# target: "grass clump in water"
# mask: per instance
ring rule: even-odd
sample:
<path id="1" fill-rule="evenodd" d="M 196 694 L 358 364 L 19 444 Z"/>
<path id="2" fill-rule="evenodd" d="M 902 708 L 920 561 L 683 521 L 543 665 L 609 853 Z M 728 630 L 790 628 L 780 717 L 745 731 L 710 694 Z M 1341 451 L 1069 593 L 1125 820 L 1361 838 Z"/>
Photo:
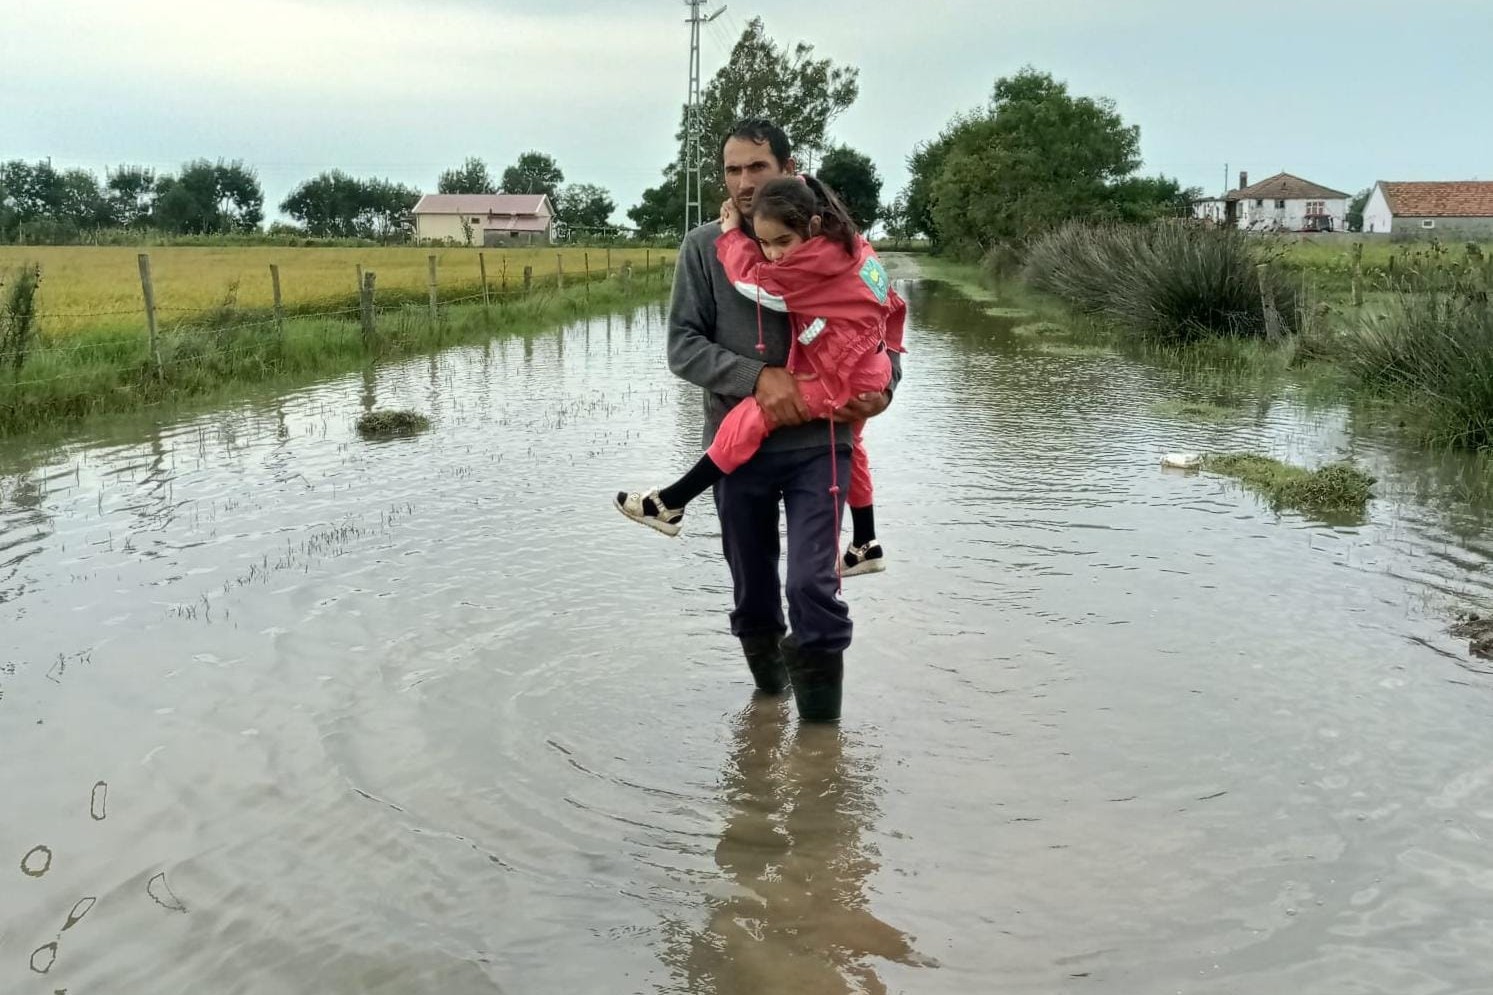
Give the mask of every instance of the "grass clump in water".
<path id="1" fill-rule="evenodd" d="M 1220 422 L 1228 420 L 1237 413 L 1236 409 L 1208 402 L 1168 400 L 1153 404 L 1150 411 L 1160 416 L 1207 422 Z"/>
<path id="2" fill-rule="evenodd" d="M 1363 513 L 1372 495 L 1373 477 L 1347 462 L 1330 463 L 1316 470 L 1306 470 L 1259 453 L 1207 455 L 1202 462 L 1202 469 L 1237 479 L 1244 485 L 1269 499 L 1276 511 L 1289 508 L 1311 513 Z"/>
<path id="3" fill-rule="evenodd" d="M 1297 289 L 1278 268 L 1256 269 L 1270 259 L 1262 242 L 1234 229 L 1206 229 L 1174 223 L 1147 225 L 1096 225 L 1072 221 L 1034 242 L 1027 255 L 1024 273 L 1027 284 L 1067 301 L 1081 312 L 1102 318 L 1145 341 L 1177 345 L 1204 339 L 1264 337 L 1270 325 L 1262 299 L 1261 279 L 1278 315 L 1281 333 L 1293 332 L 1297 316 Z"/>
<path id="4" fill-rule="evenodd" d="M 1049 321 L 1038 321 L 1020 325 L 1012 329 L 1012 334 L 1020 336 L 1041 337 L 1056 337 L 1070 334 L 1069 329 L 1057 323 Z"/>
<path id="5" fill-rule="evenodd" d="M 1433 444 L 1480 449 L 1493 448 L 1493 292 L 1493 286 L 1456 293 L 1401 294 L 1384 314 L 1366 317 L 1348 333 L 1342 362 L 1356 382 L 1369 390 L 1406 402 L 1407 420 L 1415 421 L 1423 437 Z"/>
<path id="6" fill-rule="evenodd" d="M 365 437 L 384 437 L 414 434 L 427 429 L 430 425 L 428 418 L 412 410 L 380 410 L 366 413 L 359 418 L 356 424 L 357 431 Z"/>

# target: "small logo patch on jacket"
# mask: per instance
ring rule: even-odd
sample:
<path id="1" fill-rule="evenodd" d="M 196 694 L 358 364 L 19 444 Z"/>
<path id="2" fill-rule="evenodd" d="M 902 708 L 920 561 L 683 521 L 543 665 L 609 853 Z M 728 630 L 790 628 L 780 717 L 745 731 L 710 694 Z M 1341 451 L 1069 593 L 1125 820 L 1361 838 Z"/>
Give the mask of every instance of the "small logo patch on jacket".
<path id="1" fill-rule="evenodd" d="M 889 287 L 889 279 L 885 270 L 877 259 L 873 257 L 867 259 L 859 274 L 862 279 L 881 303 L 885 303 L 888 299 Z"/>

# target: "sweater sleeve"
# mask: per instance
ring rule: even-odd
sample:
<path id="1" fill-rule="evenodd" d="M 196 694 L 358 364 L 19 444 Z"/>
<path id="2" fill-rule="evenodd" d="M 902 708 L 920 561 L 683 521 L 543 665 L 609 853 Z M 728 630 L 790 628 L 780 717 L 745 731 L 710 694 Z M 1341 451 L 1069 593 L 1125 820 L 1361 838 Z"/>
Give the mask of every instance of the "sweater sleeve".
<path id="1" fill-rule="evenodd" d="M 749 397 L 755 392 L 757 380 L 765 364 L 761 360 L 745 357 L 718 344 L 713 337 L 717 316 L 710 271 L 703 253 L 711 240 L 700 237 L 686 240 L 681 247 L 671 298 L 668 326 L 668 359 L 671 372 L 683 379 L 713 393 L 730 397 Z"/>

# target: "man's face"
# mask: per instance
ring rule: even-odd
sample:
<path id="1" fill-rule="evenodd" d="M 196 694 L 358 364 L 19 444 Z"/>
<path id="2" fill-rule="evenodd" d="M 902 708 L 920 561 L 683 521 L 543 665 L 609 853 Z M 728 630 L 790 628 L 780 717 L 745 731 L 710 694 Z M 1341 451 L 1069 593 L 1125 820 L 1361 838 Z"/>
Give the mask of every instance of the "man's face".
<path id="1" fill-rule="evenodd" d="M 754 195 L 759 187 L 773 179 L 793 175 L 793 162 L 781 163 L 775 157 L 768 142 L 733 137 L 726 142 L 723 151 L 724 178 L 728 194 L 744 218 L 751 218 Z"/>

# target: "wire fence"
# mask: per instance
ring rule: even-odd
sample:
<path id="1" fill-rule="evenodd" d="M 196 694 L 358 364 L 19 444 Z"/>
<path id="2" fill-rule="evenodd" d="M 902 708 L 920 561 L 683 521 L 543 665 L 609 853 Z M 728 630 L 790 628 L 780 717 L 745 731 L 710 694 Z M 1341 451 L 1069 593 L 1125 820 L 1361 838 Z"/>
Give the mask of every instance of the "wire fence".
<path id="1" fill-rule="evenodd" d="M 432 330 L 443 331 L 457 309 L 471 309 L 479 322 L 484 312 L 499 319 L 502 309 L 523 301 L 544 302 L 560 292 L 581 303 L 602 289 L 667 288 L 674 265 L 670 254 L 646 249 L 617 253 L 598 251 L 595 267 L 589 251 L 579 254 L 580 270 L 575 270 L 575 254 L 556 253 L 553 271 L 538 273 L 532 264 L 510 275 L 506 263 L 488 273 L 486 253 L 476 253 L 476 271 L 463 280 L 429 254 L 425 287 L 379 288 L 377 268 L 356 265 L 357 292 L 287 302 L 283 297 L 279 264 L 269 264 L 274 299 L 269 306 L 240 307 L 232 296 L 215 306 L 184 307 L 156 300 L 150 253 L 138 253 L 142 305 L 128 309 L 111 305 L 94 310 L 17 311 L 0 306 L 0 389 L 14 401 L 19 388 L 104 378 L 106 370 L 134 369 L 160 377 L 210 366 L 222 369 L 258 359 L 270 365 L 285 345 L 288 325 L 297 336 L 315 336 L 319 330 L 305 328 L 311 322 L 337 322 L 356 330 L 369 350 L 386 346 L 392 337 L 430 340 Z M 55 334 L 56 323 L 65 320 L 76 330 Z M 400 328 L 388 328 L 389 319 L 398 316 Z M 95 328 L 77 325 L 97 318 Z"/>

